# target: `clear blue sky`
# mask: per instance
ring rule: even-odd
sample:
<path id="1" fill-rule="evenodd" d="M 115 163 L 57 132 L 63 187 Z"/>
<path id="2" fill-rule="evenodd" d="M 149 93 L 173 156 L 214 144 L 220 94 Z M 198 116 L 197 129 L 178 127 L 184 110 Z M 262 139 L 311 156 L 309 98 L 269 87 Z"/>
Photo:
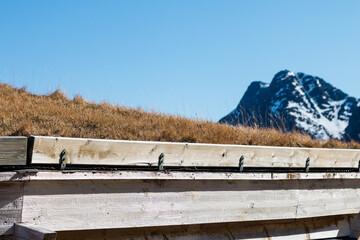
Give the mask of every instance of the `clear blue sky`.
<path id="1" fill-rule="evenodd" d="M 60 88 L 67 92 L 69 97 L 79 94 L 91 101 L 100 102 L 104 100 L 116 104 L 190 117 L 216 121 L 235 108 L 249 84 L 256 80 L 270 82 L 275 73 L 283 69 L 316 75 L 353 96 L 360 98 L 360 1 L 302 0 L 266 0 L 228 1 L 198 0 L 146 1 L 128 0 L 101 1 L 79 0 L 38 1 L 0 0 L 0 82 L 12 84 L 18 87 L 26 86 L 31 92 L 45 94 Z"/>

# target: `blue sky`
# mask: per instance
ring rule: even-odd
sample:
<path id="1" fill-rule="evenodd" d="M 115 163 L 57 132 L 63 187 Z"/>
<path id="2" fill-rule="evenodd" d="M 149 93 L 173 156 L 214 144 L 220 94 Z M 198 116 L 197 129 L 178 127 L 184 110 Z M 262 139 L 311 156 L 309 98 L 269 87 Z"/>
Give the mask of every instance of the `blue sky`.
<path id="1" fill-rule="evenodd" d="M 38 1 L 0 0 L 0 82 L 11 84 L 17 87 L 26 86 L 30 92 L 46 94 L 60 88 L 67 92 L 69 97 L 79 94 L 91 101 L 99 102 L 104 101 L 116 104 L 190 117 L 216 121 L 235 108 L 249 84 L 254 81 L 270 82 L 275 73 L 283 69 L 316 75 L 353 96 L 360 98 L 360 1 L 306 0 L 297 1 L 263 0 L 234 1 L 192 0 L 163 1 L 109 0 L 104 1 L 78 0 Z"/>

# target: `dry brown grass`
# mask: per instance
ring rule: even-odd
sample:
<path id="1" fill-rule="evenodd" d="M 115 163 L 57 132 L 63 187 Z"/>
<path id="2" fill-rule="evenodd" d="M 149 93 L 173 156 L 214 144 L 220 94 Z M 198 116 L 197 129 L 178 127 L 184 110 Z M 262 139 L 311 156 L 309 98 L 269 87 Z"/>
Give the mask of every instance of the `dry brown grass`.
<path id="1" fill-rule="evenodd" d="M 229 126 L 207 121 L 200 121 L 151 112 L 145 112 L 140 109 L 132 109 L 124 107 L 110 105 L 106 103 L 98 104 L 88 102 L 78 95 L 71 101 L 59 90 L 46 96 L 34 95 L 29 93 L 24 89 L 16 89 L 8 85 L 0 84 L 0 135 L 35 135 L 54 136 L 111 139 L 186 142 L 232 144 L 259 145 L 309 147 L 360 148 L 360 144 L 355 142 L 347 143 L 336 141 L 327 142 L 312 140 L 309 136 L 299 133 L 288 134 L 274 129 L 267 129 Z"/>

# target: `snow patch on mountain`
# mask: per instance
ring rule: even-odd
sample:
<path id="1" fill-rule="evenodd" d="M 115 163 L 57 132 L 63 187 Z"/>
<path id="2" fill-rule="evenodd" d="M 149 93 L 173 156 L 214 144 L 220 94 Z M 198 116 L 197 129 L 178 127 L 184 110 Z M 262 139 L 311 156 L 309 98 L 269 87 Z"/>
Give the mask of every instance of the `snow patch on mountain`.
<path id="1" fill-rule="evenodd" d="M 292 109 L 292 110 L 289 114 L 295 117 L 297 127 L 304 130 L 316 138 L 325 140 L 329 140 L 329 138 L 333 138 L 340 139 L 344 136 L 345 130 L 348 125 L 351 114 L 347 114 L 345 118 L 339 118 L 339 111 L 341 107 L 345 100 L 335 102 L 331 102 L 329 106 L 332 106 L 334 110 L 328 118 L 322 114 L 329 109 L 320 110 L 316 105 L 317 114 L 309 110 L 306 106 L 302 106 L 295 102 L 289 101 L 287 108 Z"/>
<path id="2" fill-rule="evenodd" d="M 297 75 L 293 72 L 287 71 L 289 72 L 284 73 L 282 76 L 281 80 L 287 79 L 287 78 L 291 76 L 295 76 Z"/>
<path id="3" fill-rule="evenodd" d="M 346 127 L 348 126 L 351 113 L 346 110 L 351 109 L 347 106 L 344 108 L 345 112 L 342 116 L 338 114 L 342 106 L 347 99 L 347 96 L 345 99 L 337 101 L 330 100 L 320 108 L 318 102 L 309 94 L 316 88 L 322 87 L 318 78 L 307 75 L 300 76 L 297 73 L 297 77 L 292 84 L 295 85 L 295 92 L 299 93 L 302 99 L 301 103 L 297 102 L 289 101 L 287 108 L 293 110 L 288 113 L 295 117 L 297 127 L 304 130 L 318 139 L 328 140 L 331 138 L 341 139 L 345 132 Z M 304 83 L 312 81 L 307 87 L 309 89 L 304 89 Z M 292 74 L 287 74 L 287 76 L 295 76 Z M 326 98 L 324 95 L 322 99 Z"/>
<path id="4" fill-rule="evenodd" d="M 260 83 L 260 87 L 262 88 L 266 88 L 270 86 L 270 84 L 264 83 Z"/>

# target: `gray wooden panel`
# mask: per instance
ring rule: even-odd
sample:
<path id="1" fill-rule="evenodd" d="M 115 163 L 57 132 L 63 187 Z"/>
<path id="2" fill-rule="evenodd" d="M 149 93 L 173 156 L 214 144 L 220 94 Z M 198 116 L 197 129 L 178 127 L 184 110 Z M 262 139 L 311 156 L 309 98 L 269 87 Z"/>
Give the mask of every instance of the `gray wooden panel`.
<path id="1" fill-rule="evenodd" d="M 357 239 L 360 239 L 360 214 L 357 214 L 357 215 L 350 219 L 350 226 L 351 232 L 351 236 Z"/>
<path id="2" fill-rule="evenodd" d="M 56 238 L 56 232 L 50 231 L 46 229 L 37 226 L 19 223 L 16 223 L 14 227 L 14 233 L 15 237 L 26 240 L 55 240 Z"/>
<path id="3" fill-rule="evenodd" d="M 21 221 L 22 208 L 23 198 L 23 187 L 24 183 L 18 182 L 14 183 L 1 183 L 0 186 L 0 235 L 5 234 L 9 234 L 9 232 L 12 228 L 14 224 Z"/>
<path id="4" fill-rule="evenodd" d="M 145 227 L 175 225 L 218 223 L 293 219 L 356 214 L 360 212 L 360 190 L 358 190 L 359 180 L 333 180 L 297 180 L 273 181 L 189 180 L 103 180 L 79 181 L 33 181 L 26 184 L 24 200 L 22 222 L 30 224 L 34 224 L 55 231 L 89 229 L 118 228 Z"/>
<path id="5" fill-rule="evenodd" d="M 0 137 L 0 166 L 9 165 L 26 165 L 27 149 L 27 137 Z"/>
<path id="6" fill-rule="evenodd" d="M 349 229 L 349 217 L 335 217 L 317 218 L 308 220 L 276 221 L 264 221 L 253 223 L 210 224 L 200 225 L 167 226 L 163 227 L 143 228 L 113 229 L 107 229 L 84 231 L 77 231 L 59 232 L 57 236 L 57 240 L 96 240 L 100 239 L 115 240 L 162 240 L 166 239 L 171 240 L 195 240 L 202 239 L 206 240 L 211 239 L 220 239 L 241 240 L 250 239 L 265 240 L 298 239 L 302 240 L 307 239 L 316 239 L 324 237 L 333 238 L 350 236 L 351 232 Z"/>

